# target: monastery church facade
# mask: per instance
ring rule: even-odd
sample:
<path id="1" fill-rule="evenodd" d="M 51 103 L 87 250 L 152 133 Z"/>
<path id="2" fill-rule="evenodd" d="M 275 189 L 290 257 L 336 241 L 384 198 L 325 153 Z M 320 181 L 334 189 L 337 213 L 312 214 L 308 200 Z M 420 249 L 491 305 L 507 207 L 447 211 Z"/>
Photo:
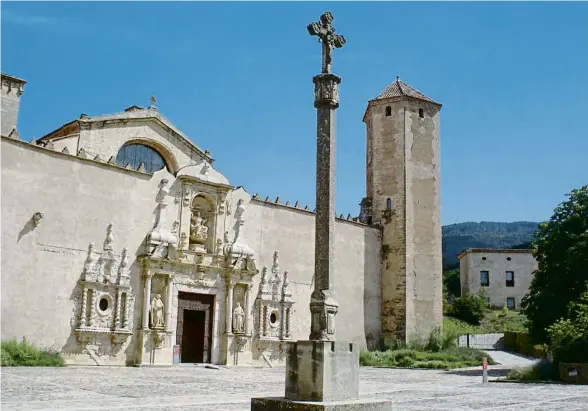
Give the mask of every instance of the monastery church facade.
<path id="1" fill-rule="evenodd" d="M 26 141 L 18 134 L 17 116 L 26 81 L 2 73 L 1 206 L 2 241 L 1 340 L 25 338 L 38 346 L 60 350 L 67 363 L 94 365 L 137 365 L 185 363 L 267 366 L 284 364 L 286 342 L 308 339 L 310 328 L 310 297 L 313 287 L 314 251 L 314 212 L 299 205 L 261 198 L 235 186 L 214 166 L 214 159 L 166 119 L 153 104 L 147 108 L 132 106 L 116 114 L 93 116 L 84 114 L 36 140 Z M 384 340 L 424 335 L 442 323 L 442 284 L 439 146 L 439 104 L 397 79 L 368 104 L 364 119 L 367 137 L 366 162 L 367 191 L 357 218 L 337 218 L 335 226 L 335 290 L 340 307 L 337 316 L 337 339 L 359 343 L 360 348 L 378 348 Z"/>

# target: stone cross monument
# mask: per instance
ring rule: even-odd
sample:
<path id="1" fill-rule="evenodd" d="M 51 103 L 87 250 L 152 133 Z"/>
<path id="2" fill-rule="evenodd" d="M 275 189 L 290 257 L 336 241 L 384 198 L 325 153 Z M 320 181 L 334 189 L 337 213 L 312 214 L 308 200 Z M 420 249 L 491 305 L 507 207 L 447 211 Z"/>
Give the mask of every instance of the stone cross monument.
<path id="1" fill-rule="evenodd" d="M 320 21 L 309 24 L 307 28 L 309 33 L 317 36 L 322 44 L 322 73 L 313 78 L 315 89 L 314 105 L 317 110 L 317 154 L 315 244 L 315 286 L 312 294 L 310 307 L 311 315 L 311 331 L 309 340 L 334 340 L 335 334 L 335 327 L 334 318 L 338 310 L 338 305 L 335 297 L 333 285 L 334 253 L 335 193 L 335 110 L 339 107 L 338 92 L 338 86 L 341 81 L 340 77 L 331 74 L 332 52 L 333 48 L 341 48 L 345 43 L 344 37 L 335 33 L 335 29 L 331 24 L 333 20 L 331 13 L 327 12 L 320 16 Z"/>
<path id="2" fill-rule="evenodd" d="M 336 34 L 332 24 L 333 16 L 328 11 L 320 16 L 320 22 L 311 23 L 307 28 L 310 34 L 318 37 L 322 45 L 322 73 L 313 78 L 315 89 L 314 105 L 317 110 L 317 164 L 316 187 L 316 215 L 314 291 L 311 296 L 310 308 L 311 314 L 311 330 L 309 340 L 288 343 L 286 362 L 286 381 L 285 398 L 252 398 L 251 411 L 297 411 L 320 410 L 371 411 L 390 410 L 391 404 L 384 401 L 359 401 L 359 348 L 356 343 L 336 342 L 334 318 L 338 310 L 333 284 L 334 258 L 335 186 L 335 110 L 339 107 L 338 94 L 339 77 L 331 73 L 332 50 L 343 46 L 346 42 L 343 36 Z"/>

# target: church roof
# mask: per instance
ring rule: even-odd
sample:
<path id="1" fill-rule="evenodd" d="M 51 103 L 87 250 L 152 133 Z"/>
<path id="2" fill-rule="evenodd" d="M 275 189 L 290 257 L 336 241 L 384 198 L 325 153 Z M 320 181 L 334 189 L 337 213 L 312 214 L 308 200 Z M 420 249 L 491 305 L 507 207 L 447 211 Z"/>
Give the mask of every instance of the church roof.
<path id="1" fill-rule="evenodd" d="M 439 105 L 441 105 L 401 80 L 397 76 L 395 81 L 384 89 L 375 99 L 371 100 L 372 101 L 382 100 L 390 98 L 399 97 L 410 97 L 433 103 Z"/>
<path id="2" fill-rule="evenodd" d="M 127 108 L 122 112 L 92 117 L 83 114 L 77 119 L 65 124 L 53 131 L 40 138 L 39 141 L 48 140 L 68 135 L 79 131 L 81 124 L 95 123 L 113 121 L 146 120 L 156 121 L 161 126 L 169 131 L 195 151 L 212 163 L 214 161 L 207 152 L 205 152 L 195 144 L 185 135 L 178 129 L 153 106 L 146 108 L 135 105 Z"/>

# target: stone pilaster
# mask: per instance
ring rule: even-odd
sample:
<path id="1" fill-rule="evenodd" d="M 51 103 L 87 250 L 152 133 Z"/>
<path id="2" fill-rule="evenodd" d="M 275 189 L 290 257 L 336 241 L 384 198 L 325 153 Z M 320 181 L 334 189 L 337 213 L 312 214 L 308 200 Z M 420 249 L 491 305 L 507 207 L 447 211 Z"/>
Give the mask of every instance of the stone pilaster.
<path id="1" fill-rule="evenodd" d="M 227 334 L 232 333 L 232 313 L 233 309 L 232 305 L 233 301 L 233 295 L 234 287 L 235 283 L 231 281 L 227 281 L 227 288 L 226 311 L 226 330 Z"/>
<path id="2" fill-rule="evenodd" d="M 244 320 L 244 333 L 248 335 L 250 330 L 249 326 L 250 298 L 250 293 L 251 287 L 248 283 L 246 286 L 244 300 L 244 309 L 245 313 Z"/>
<path id="3" fill-rule="evenodd" d="M 172 308 L 173 292 L 173 277 L 170 275 L 167 280 L 166 293 L 166 305 L 165 303 L 166 311 L 166 316 L 165 321 L 166 331 L 169 333 L 173 332 L 171 325 Z"/>
<path id="4" fill-rule="evenodd" d="M 151 286 L 151 282 L 153 275 L 149 272 L 145 274 L 144 285 L 144 291 L 143 310 L 142 327 L 144 330 L 149 329 L 149 314 L 150 308 Z"/>

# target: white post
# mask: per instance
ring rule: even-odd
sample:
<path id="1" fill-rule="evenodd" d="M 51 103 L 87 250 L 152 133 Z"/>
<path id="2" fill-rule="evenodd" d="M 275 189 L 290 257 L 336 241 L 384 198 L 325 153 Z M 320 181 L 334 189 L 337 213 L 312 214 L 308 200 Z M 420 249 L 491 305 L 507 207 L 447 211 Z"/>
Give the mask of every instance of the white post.
<path id="1" fill-rule="evenodd" d="M 172 304 L 173 296 L 173 279 L 171 275 L 168 278 L 167 284 L 166 309 L 167 309 L 165 323 L 167 332 L 172 332 L 171 325 Z"/>
<path id="2" fill-rule="evenodd" d="M 149 329 L 149 314 L 150 308 L 151 286 L 152 273 L 147 273 L 145 276 L 144 291 L 143 314 L 143 320 L 142 329 Z"/>

